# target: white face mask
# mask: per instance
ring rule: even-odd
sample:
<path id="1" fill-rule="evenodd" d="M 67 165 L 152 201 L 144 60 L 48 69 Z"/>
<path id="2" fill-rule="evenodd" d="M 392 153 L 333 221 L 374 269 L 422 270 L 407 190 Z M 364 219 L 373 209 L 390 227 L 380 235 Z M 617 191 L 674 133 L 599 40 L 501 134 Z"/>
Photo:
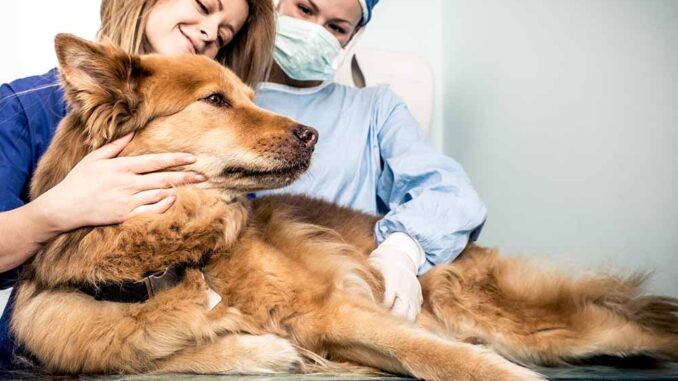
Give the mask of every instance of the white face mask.
<path id="1" fill-rule="evenodd" d="M 345 54 L 341 54 L 342 48 L 338 40 L 322 26 L 317 24 L 287 16 L 278 16 L 277 25 L 277 31 L 274 54 L 275 61 L 290 78 L 301 81 L 322 81 L 332 79 Z"/>

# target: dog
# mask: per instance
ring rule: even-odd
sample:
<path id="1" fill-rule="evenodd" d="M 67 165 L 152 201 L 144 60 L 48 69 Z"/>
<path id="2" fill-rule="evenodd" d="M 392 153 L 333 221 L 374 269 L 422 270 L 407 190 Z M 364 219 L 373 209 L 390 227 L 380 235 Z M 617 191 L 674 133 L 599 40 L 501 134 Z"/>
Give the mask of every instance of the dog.
<path id="1" fill-rule="evenodd" d="M 666 297 L 641 295 L 642 275 L 620 277 L 602 274 L 575 278 L 513 258 L 502 258 L 496 251 L 471 244 L 454 263 L 435 267 L 420 278 L 425 302 L 415 324 L 391 315 L 381 304 L 384 278 L 366 260 L 375 246 L 372 230 L 377 217 L 302 196 L 268 196 L 249 201 L 246 193 L 293 183 L 308 167 L 318 135 L 314 129 L 254 106 L 254 93 L 231 72 L 203 56 L 133 56 L 109 44 L 94 43 L 68 35 L 58 35 L 55 42 L 69 113 L 62 121 L 32 180 L 31 195 L 34 199 L 61 181 L 73 166 L 88 153 L 106 143 L 132 132 L 136 134 L 121 155 L 187 151 L 198 157 L 196 163 L 178 168 L 204 174 L 207 183 L 177 187 L 176 203 L 164 214 L 139 215 L 119 225 L 81 228 L 59 236 L 46 244 L 24 268 L 11 319 L 11 331 L 31 360 L 47 372 L 61 374 L 209 373 L 213 374 L 374 370 L 432 380 L 542 380 L 529 366 L 563 364 L 598 355 L 646 355 L 673 361 L 678 359 L 678 300 Z"/>

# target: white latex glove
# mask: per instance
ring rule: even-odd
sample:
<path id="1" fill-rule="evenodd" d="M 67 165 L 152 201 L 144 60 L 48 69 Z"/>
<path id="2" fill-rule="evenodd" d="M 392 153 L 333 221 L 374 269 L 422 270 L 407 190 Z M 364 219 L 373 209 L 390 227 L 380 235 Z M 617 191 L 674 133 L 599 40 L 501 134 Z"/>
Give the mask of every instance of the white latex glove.
<path id="1" fill-rule="evenodd" d="M 424 260 L 423 250 L 414 240 L 404 233 L 393 233 L 372 252 L 369 258 L 370 263 L 382 273 L 385 283 L 385 292 L 383 305 L 395 315 L 403 317 L 410 321 L 414 321 L 421 309 L 423 298 L 420 284 L 417 277 L 417 270 Z"/>

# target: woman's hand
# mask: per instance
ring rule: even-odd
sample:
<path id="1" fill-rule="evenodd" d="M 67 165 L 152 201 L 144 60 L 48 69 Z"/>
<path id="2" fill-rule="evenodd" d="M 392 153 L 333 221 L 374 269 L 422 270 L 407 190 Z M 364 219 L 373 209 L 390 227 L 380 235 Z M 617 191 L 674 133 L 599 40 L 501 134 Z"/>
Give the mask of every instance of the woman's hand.
<path id="1" fill-rule="evenodd" d="M 156 172 L 164 169 L 196 162 L 194 157 L 184 153 L 150 154 L 133 157 L 116 157 L 133 138 L 130 134 L 92 152 L 80 161 L 61 182 L 33 201 L 17 209 L 0 213 L 0 263 L 0 272 L 4 272 L 20 265 L 30 258 L 41 245 L 58 234 L 84 226 L 115 224 L 141 213 L 164 213 L 175 200 L 173 186 L 204 181 L 203 177 L 191 172 Z"/>
<path id="2" fill-rule="evenodd" d="M 410 321 L 414 321 L 421 310 L 423 300 L 421 287 L 417 275 L 417 267 L 409 254 L 400 248 L 385 241 L 372 252 L 369 258 L 370 263 L 382 273 L 385 285 L 384 306 L 388 309 L 395 315 L 404 317 Z"/>
<path id="3" fill-rule="evenodd" d="M 84 226 L 103 225 L 119 223 L 133 216 L 143 213 L 163 213 L 172 205 L 175 199 L 173 186 L 183 184 L 206 181 L 203 176 L 190 172 L 157 172 L 166 169 L 195 162 L 195 156 L 183 153 L 167 153 L 125 157 L 116 157 L 132 139 L 132 133 L 94 151 L 83 158 L 60 183 L 40 196 L 33 203 L 55 234 Z"/>

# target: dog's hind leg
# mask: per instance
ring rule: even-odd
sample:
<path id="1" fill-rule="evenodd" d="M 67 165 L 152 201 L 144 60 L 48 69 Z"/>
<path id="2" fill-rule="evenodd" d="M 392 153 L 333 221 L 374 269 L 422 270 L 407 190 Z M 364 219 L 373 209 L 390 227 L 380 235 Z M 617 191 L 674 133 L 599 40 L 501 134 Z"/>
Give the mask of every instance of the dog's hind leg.
<path id="1" fill-rule="evenodd" d="M 274 335 L 264 335 L 258 336 L 248 335 L 232 334 L 220 338 L 211 343 L 187 348 L 161 361 L 154 373 L 186 373 L 209 374 L 250 374 L 273 373 L 299 373 L 302 369 L 303 361 L 294 347 L 289 341 Z"/>
<path id="2" fill-rule="evenodd" d="M 675 299 L 655 297 L 639 296 L 639 289 L 644 277 L 623 278 L 599 275 L 576 279 L 555 271 L 547 271 L 516 258 L 506 259 L 489 250 L 473 247 L 459 261 L 447 266 L 440 266 L 426 274 L 421 280 L 425 298 L 423 319 L 427 321 L 438 320 L 438 329 L 462 340 L 485 344 L 503 355 L 523 364 L 553 365 L 601 355 L 629 356 L 644 355 L 667 359 L 678 359 L 678 304 Z"/>
<path id="3" fill-rule="evenodd" d="M 496 354 L 473 345 L 447 340 L 437 336 L 423 328 L 391 316 L 388 312 L 368 304 L 361 305 L 355 301 L 345 300 L 336 304 L 331 310 L 320 335 L 316 332 L 309 335 L 310 341 L 315 337 L 322 337 L 324 347 L 329 351 L 330 359 L 349 361 L 398 374 L 411 375 L 425 380 L 434 381 L 453 380 L 462 381 L 483 380 L 514 381 L 543 380 L 540 376 L 530 370 L 514 364 Z M 296 338 L 304 340 L 302 330 L 313 324 L 318 327 L 318 321 L 303 324 L 294 333 Z"/>

